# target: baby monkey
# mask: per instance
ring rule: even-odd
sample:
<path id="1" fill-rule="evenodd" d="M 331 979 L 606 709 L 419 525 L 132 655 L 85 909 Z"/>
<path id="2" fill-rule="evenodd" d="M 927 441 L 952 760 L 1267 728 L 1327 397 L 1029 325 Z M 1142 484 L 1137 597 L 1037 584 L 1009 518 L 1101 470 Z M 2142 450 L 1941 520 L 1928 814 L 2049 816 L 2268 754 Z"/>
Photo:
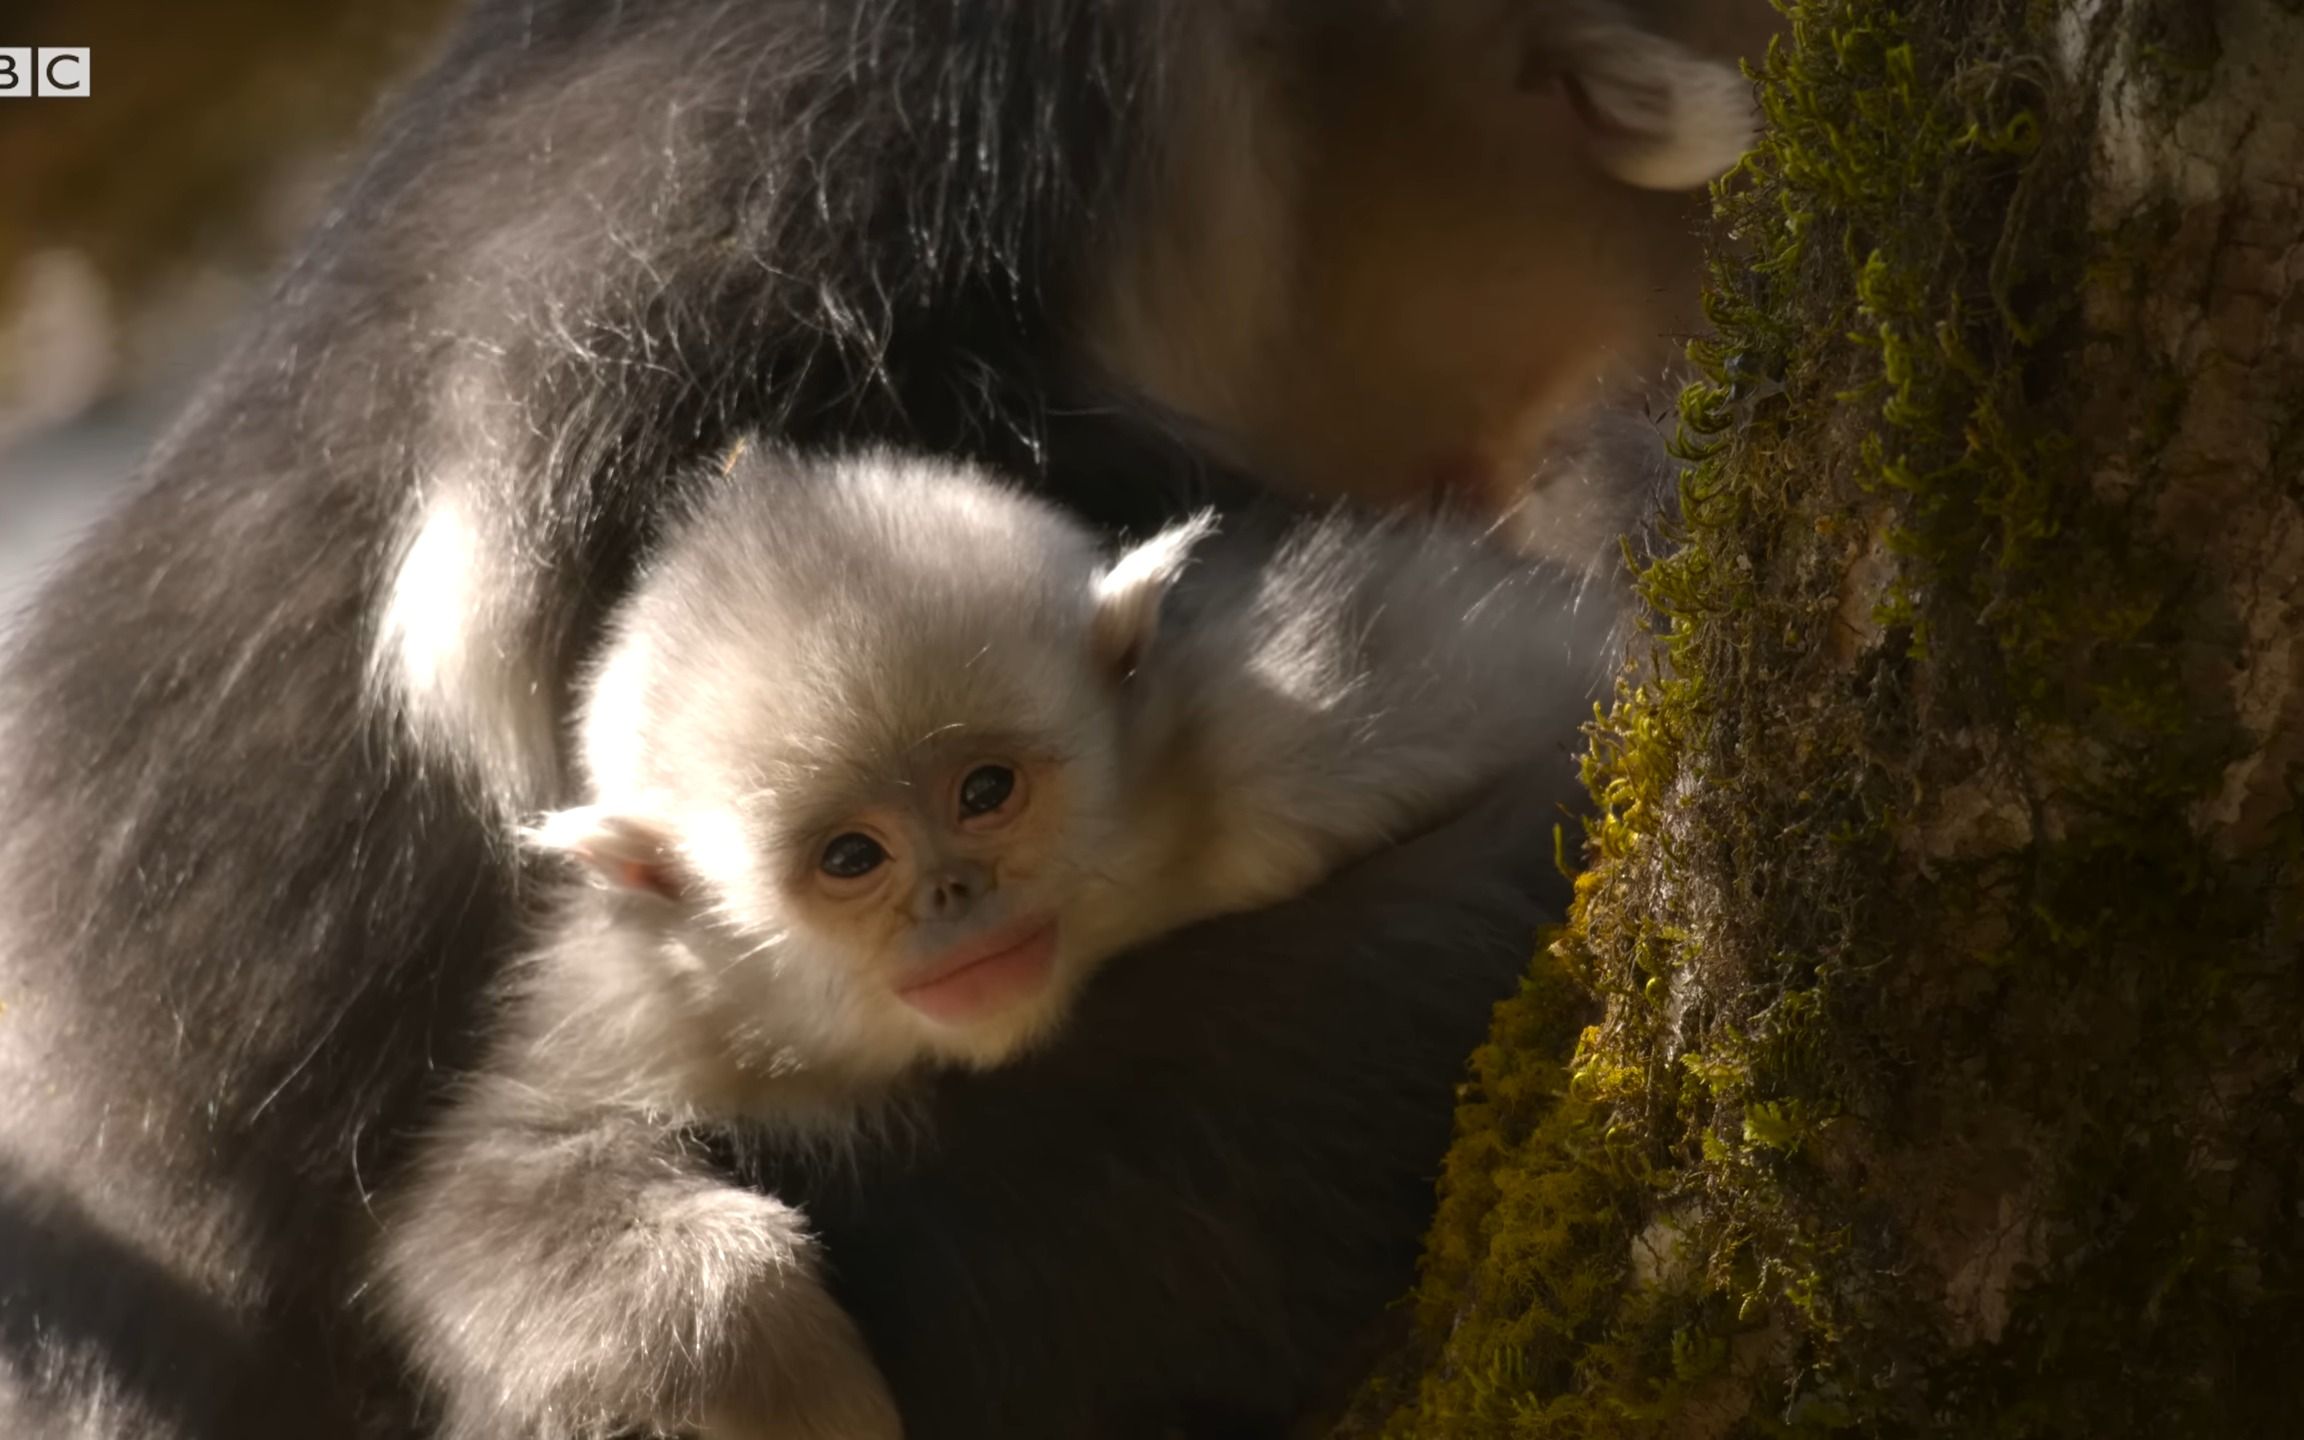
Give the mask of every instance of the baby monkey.
<path id="1" fill-rule="evenodd" d="M 1452 810 L 1475 788 L 1523 769 L 1547 732 L 1531 719 L 1568 674 L 1566 583 L 1443 521 L 1329 519 L 1216 527 L 1197 517 L 1110 558 L 1090 532 L 1051 506 L 961 467 L 881 453 L 825 462 L 754 451 L 703 483 L 620 611 L 584 698 L 581 745 L 590 803 L 542 822 L 533 841 L 580 863 L 598 882 L 564 896 L 518 976 L 497 1043 L 384 1211 L 382 1302 L 442 1401 L 444 1435 L 459 1440 L 700 1432 L 711 1440 L 869 1440 L 901 1434 L 895 1403 L 851 1322 L 829 1295 L 805 1215 L 714 1170 L 706 1143 L 838 1159 L 901 1115 L 906 1080 L 937 1065 L 997 1066 L 1050 1032 L 1100 961 L 1199 917 L 1272 903 Z"/>

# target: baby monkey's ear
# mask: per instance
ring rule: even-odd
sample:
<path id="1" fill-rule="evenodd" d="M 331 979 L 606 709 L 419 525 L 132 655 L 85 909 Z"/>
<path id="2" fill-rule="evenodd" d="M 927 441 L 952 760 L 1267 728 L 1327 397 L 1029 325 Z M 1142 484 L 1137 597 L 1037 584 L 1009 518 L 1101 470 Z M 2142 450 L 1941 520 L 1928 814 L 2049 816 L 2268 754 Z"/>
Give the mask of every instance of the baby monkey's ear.
<path id="1" fill-rule="evenodd" d="M 1619 180 L 1638 187 L 1667 190 L 1700 187 L 1724 173 L 1751 147 L 1759 125 L 1752 90 L 1734 63 L 1700 54 L 1640 26 L 1609 3 L 1585 4 L 1531 46 L 1522 68 L 1525 89 L 1559 80 L 1584 129 L 1586 145 L 1596 163 Z"/>
<path id="2" fill-rule="evenodd" d="M 678 900 L 686 893 L 682 867 L 668 833 L 656 823 L 612 813 L 601 807 L 580 807 L 552 813 L 523 832 L 523 839 L 533 848 L 570 857 L 588 867 L 600 884 L 614 890 Z"/>
<path id="3" fill-rule="evenodd" d="M 1096 579 L 1093 636 L 1097 658 L 1116 676 L 1126 677 L 1139 665 L 1158 629 L 1162 600 L 1189 563 L 1193 549 L 1216 530 L 1215 512 L 1204 511 L 1166 529 L 1123 554 Z"/>

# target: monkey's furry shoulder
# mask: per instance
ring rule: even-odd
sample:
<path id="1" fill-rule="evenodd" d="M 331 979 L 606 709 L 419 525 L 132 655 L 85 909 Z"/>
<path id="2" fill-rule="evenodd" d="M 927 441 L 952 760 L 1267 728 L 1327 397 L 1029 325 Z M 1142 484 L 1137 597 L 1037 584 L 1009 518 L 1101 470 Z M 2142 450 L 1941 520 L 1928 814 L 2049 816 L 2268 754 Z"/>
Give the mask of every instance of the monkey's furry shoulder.
<path id="1" fill-rule="evenodd" d="M 525 968 L 497 1048 L 383 1210 L 382 1303 L 440 1397 L 451 1436 L 601 1434 L 632 1424 L 744 1435 L 892 1436 L 896 1411 L 873 1357 L 834 1298 L 807 1218 L 779 1198 L 743 1188 L 684 1137 L 698 1129 L 803 1157 L 853 1151 L 896 1083 L 935 1067 L 1003 1065 L 1065 1021 L 1085 980 L 1117 951 L 1203 917 L 1287 898 L 1528 760 L 1558 659 L 1559 582 L 1445 524 L 1334 518 L 1220 534 L 1201 516 L 1113 556 L 1064 513 L 965 467 L 877 452 L 821 463 L 755 449 L 708 485 L 644 572 L 588 682 L 583 737 L 591 804 L 550 818 L 534 837 L 589 864 L 602 884 L 574 893 Z"/>

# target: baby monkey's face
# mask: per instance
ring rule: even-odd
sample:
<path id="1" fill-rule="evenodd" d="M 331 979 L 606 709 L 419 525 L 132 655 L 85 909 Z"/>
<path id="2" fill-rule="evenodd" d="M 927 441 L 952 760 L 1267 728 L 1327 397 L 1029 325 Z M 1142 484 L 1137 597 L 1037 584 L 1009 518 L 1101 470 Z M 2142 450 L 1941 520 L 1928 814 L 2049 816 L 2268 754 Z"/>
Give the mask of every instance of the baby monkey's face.
<path id="1" fill-rule="evenodd" d="M 658 979 L 737 1072 L 774 1077 L 805 1068 L 874 1083 L 927 1060 L 981 1066 L 1001 1063 L 1053 1029 L 1097 961 L 1122 945 L 1108 875 L 1125 873 L 1146 832 L 1138 811 L 1145 686 L 1132 681 L 1154 638 L 1163 597 L 1212 521 L 1190 518 L 1110 560 L 1065 518 L 978 479 L 940 473 L 917 485 L 862 486 L 813 521 L 838 540 L 848 568 L 828 590 L 752 585 L 754 550 L 713 550 L 661 574 L 636 607 L 586 699 L 585 744 L 595 803 L 552 816 L 532 834 L 539 847 L 580 859 L 617 898 L 613 914 L 630 963 Z"/>
<path id="2" fill-rule="evenodd" d="M 926 1029 L 920 1036 L 931 1048 L 980 1063 L 998 1059 L 1052 1019 L 1078 978 L 1063 941 L 1063 914 L 1081 875 L 1075 844 L 1082 788 L 1072 764 L 1047 751 L 1014 744 L 959 744 L 904 774 L 872 799 L 815 828 L 796 852 L 785 896 L 798 925 L 838 950 L 853 979 L 888 995 Z"/>
<path id="3" fill-rule="evenodd" d="M 770 763 L 784 783 L 754 786 L 752 769 L 695 768 L 696 786 L 668 792 L 646 818 L 594 808 L 563 813 L 556 846 L 585 860 L 621 901 L 621 924 L 652 941 L 632 953 L 637 962 L 676 977 L 685 1004 L 740 1067 L 780 1074 L 794 1062 L 868 1081 L 889 1077 L 928 1059 L 983 1067 L 1007 1060 L 1054 1027 L 1106 948 L 1096 941 L 1090 865 L 1121 839 L 1118 707 L 1094 685 L 1079 684 L 1050 734 L 991 733 L 961 724 L 863 760 Z"/>

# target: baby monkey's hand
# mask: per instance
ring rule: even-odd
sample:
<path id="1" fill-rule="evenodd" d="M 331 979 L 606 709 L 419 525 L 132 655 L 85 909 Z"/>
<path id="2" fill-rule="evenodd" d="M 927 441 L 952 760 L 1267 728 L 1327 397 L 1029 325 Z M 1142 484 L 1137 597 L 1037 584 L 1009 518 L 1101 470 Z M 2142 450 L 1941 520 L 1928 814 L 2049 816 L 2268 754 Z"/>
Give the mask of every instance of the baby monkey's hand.
<path id="1" fill-rule="evenodd" d="M 810 1277 L 766 1277 L 751 1300 L 752 1324 L 749 1340 L 732 1335 L 733 1353 L 722 1358 L 726 1378 L 716 1402 L 708 1408 L 698 1440 L 902 1440 L 903 1426 L 887 1384 L 848 1314 Z"/>

